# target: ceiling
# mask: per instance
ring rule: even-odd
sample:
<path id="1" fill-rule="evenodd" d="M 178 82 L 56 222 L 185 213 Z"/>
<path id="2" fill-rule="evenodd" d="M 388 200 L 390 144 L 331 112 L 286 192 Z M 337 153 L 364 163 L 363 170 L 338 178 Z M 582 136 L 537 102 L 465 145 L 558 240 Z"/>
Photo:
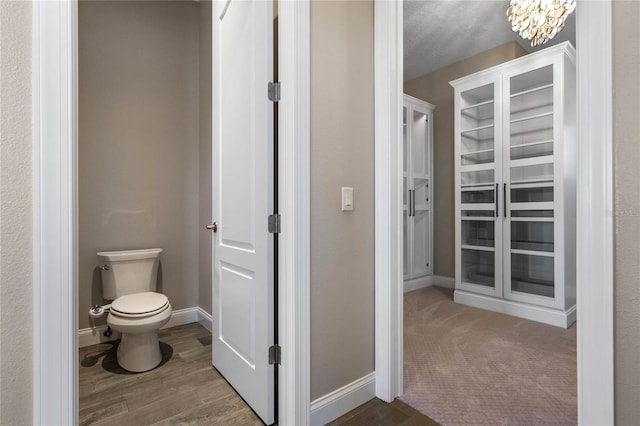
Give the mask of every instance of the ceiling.
<path id="1" fill-rule="evenodd" d="M 511 25 L 506 16 L 509 0 L 404 0 L 404 81 L 407 81 L 515 39 L 527 51 L 532 52 L 568 40 L 575 46 L 575 12 L 570 15 L 564 29 L 551 41 L 544 45 L 533 48 L 516 33 L 511 30 Z"/>

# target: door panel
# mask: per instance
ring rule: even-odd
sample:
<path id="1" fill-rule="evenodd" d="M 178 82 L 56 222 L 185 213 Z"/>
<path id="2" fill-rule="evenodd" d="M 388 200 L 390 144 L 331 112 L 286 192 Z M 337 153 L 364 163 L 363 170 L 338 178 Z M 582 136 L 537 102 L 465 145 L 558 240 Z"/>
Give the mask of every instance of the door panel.
<path id="1" fill-rule="evenodd" d="M 274 294 L 273 235 L 268 233 L 267 218 L 273 211 L 274 188 L 273 171 L 273 104 L 267 98 L 267 85 L 273 78 L 273 6 L 270 1 L 245 1 L 215 2 L 213 21 L 213 116 L 213 180 L 214 220 L 219 224 L 214 239 L 214 282 L 212 363 L 266 424 L 274 423 L 274 367 L 269 365 L 268 351 L 274 340 Z"/>

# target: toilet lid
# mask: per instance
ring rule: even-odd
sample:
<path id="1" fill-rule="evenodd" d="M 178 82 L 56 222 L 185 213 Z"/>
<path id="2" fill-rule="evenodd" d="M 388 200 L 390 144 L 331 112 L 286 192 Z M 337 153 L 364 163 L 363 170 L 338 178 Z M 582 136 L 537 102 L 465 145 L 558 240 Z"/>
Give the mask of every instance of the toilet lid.
<path id="1" fill-rule="evenodd" d="M 111 313 L 128 317 L 148 316 L 163 311 L 169 304 L 168 299 L 165 295 L 153 292 L 143 292 L 145 293 L 140 293 L 122 296 L 113 301 L 110 308 Z"/>

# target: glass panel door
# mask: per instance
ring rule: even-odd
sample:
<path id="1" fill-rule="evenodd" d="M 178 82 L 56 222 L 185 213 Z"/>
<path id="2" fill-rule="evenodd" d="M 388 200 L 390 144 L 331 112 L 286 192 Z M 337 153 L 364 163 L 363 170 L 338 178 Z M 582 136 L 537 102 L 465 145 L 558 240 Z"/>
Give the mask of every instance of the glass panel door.
<path id="1" fill-rule="evenodd" d="M 459 175 L 459 215 L 460 219 L 459 266 L 457 288 L 493 296 L 501 296 L 501 259 L 495 255 L 500 252 L 495 243 L 500 241 L 501 229 L 496 225 L 499 195 L 496 191 L 496 184 L 499 178 L 496 174 L 496 162 L 500 161 L 501 153 L 495 151 L 497 134 L 496 126 L 497 110 L 495 100 L 496 86 L 494 82 L 460 92 L 458 110 L 459 152 L 457 168 Z"/>
<path id="2" fill-rule="evenodd" d="M 409 229 L 411 227 L 409 221 L 410 199 L 409 172 L 409 158 L 410 154 L 409 137 L 409 129 L 407 121 L 409 110 L 406 104 L 403 107 L 403 120 L 402 124 L 403 134 L 403 215 L 403 275 L 404 279 L 408 279 L 410 276 L 410 267 L 411 269 L 410 258 L 411 254 L 410 249 L 410 241 L 409 241 L 411 233 Z"/>
<path id="3" fill-rule="evenodd" d="M 554 130 L 554 93 L 553 66 L 549 65 L 528 72 L 508 77 L 509 99 L 505 109 L 506 132 L 505 137 L 505 177 L 504 196 L 507 204 L 504 233 L 505 250 L 505 298 L 539 304 L 553 305 L 556 293 L 555 284 L 555 261 L 554 256 L 555 244 Z"/>

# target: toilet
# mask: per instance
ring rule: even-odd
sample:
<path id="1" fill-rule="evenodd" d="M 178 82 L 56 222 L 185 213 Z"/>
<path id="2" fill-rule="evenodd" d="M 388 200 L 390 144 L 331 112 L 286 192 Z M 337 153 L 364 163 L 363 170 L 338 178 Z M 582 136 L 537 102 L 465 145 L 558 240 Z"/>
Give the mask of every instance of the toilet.
<path id="1" fill-rule="evenodd" d="M 107 319 L 107 323 L 112 329 L 121 333 L 121 341 L 117 351 L 117 360 L 119 365 L 126 370 L 133 372 L 142 372 L 150 370 L 159 365 L 162 359 L 158 338 L 158 330 L 168 322 L 173 311 L 166 295 L 155 292 L 159 260 L 162 248 L 147 249 L 103 252 L 96 253 L 99 259 L 102 278 L 103 297 L 111 302 Z"/>

